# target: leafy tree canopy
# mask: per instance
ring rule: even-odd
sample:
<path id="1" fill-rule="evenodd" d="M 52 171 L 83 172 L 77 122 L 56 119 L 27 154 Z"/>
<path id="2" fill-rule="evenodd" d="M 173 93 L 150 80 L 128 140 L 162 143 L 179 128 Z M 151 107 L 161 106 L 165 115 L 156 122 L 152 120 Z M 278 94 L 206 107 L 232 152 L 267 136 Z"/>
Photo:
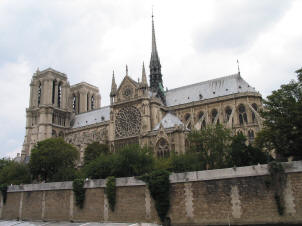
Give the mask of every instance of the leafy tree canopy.
<path id="1" fill-rule="evenodd" d="M 197 152 L 201 152 L 200 161 L 204 162 L 206 169 L 213 169 L 222 168 L 226 166 L 226 160 L 227 158 L 229 145 L 231 141 L 231 131 L 219 124 L 213 126 L 209 126 L 199 131 L 194 131 L 189 134 L 188 138 L 191 144 L 190 151 Z"/>
<path id="2" fill-rule="evenodd" d="M 125 147 L 121 149 L 115 153 L 102 154 L 97 158 L 93 161 L 92 161 L 84 167 L 86 177 L 95 179 L 100 178 L 105 178 L 109 176 L 121 177 L 125 177 L 141 175 L 145 173 L 149 172 L 153 169 L 154 163 L 154 159 L 152 153 L 146 148 L 142 148 L 137 145 L 131 145 Z"/>
<path id="3" fill-rule="evenodd" d="M 12 184 L 16 185 L 21 184 L 26 184 L 31 182 L 31 176 L 29 168 L 26 164 L 22 163 L 15 162 L 13 161 L 9 161 L 0 171 L 0 184 Z"/>
<path id="4" fill-rule="evenodd" d="M 296 159 L 302 159 L 302 68 L 296 71 L 298 77 L 298 81 L 292 81 L 288 84 L 282 85 L 280 89 L 273 91 L 271 95 L 267 97 L 267 100 L 264 100 L 264 104 L 265 110 L 260 114 L 264 119 L 264 129 L 257 135 L 256 140 L 257 145 L 270 151 L 274 150 L 279 158 L 292 156 Z"/>
<path id="5" fill-rule="evenodd" d="M 251 145 L 246 145 L 246 137 L 241 133 L 238 134 L 232 137 L 232 142 L 230 146 L 230 150 L 228 158 L 228 165 L 229 167 L 236 166 L 243 166 L 254 165 L 259 163 L 263 164 L 268 162 L 269 158 L 268 153 L 266 153 L 262 151 L 258 148 L 254 147 Z"/>
<path id="6" fill-rule="evenodd" d="M 31 152 L 31 156 L 29 166 L 33 179 L 42 180 L 49 182 L 52 181 L 61 181 L 74 179 L 76 172 L 75 166 L 78 159 L 78 152 L 75 147 L 67 143 L 61 138 L 51 138 L 40 142 L 33 148 Z"/>
<path id="7" fill-rule="evenodd" d="M 109 152 L 109 148 L 107 144 L 101 144 L 97 142 L 93 142 L 86 147 L 84 155 L 84 165 L 86 165 L 93 161 L 97 158 L 102 154 L 108 154 Z"/>

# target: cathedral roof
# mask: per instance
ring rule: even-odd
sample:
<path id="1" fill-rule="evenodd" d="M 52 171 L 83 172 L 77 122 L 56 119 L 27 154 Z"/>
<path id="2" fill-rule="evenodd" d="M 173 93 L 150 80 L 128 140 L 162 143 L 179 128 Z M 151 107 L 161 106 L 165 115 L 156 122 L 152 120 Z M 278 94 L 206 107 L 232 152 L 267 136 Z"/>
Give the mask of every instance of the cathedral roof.
<path id="1" fill-rule="evenodd" d="M 76 115 L 75 118 L 74 124 L 72 128 L 77 128 L 90 125 L 107 121 L 110 119 L 110 106 L 106 106 L 98 109 L 83 113 Z"/>
<path id="2" fill-rule="evenodd" d="M 170 113 L 167 113 L 161 121 L 155 126 L 154 130 L 157 130 L 161 127 L 160 126 L 161 123 L 164 128 L 170 128 L 174 127 L 178 125 L 183 125 L 183 124 L 180 119 L 176 116 Z"/>
<path id="3" fill-rule="evenodd" d="M 172 89 L 166 92 L 166 100 L 167 106 L 172 106 L 184 104 L 192 102 L 197 101 L 219 97 L 239 93 L 250 92 L 259 93 L 255 89 L 248 84 L 239 74 L 231 75 L 199 83 L 192 84 L 187 86 L 180 87 L 175 89 Z"/>

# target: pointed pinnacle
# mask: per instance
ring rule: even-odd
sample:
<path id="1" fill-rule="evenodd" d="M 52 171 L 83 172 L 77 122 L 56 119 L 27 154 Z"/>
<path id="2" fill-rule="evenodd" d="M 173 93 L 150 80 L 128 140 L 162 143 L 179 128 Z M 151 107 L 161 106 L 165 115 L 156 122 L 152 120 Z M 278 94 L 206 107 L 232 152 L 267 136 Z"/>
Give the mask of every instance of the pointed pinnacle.
<path id="1" fill-rule="evenodd" d="M 126 76 L 128 76 L 128 67 L 126 63 Z"/>
<path id="2" fill-rule="evenodd" d="M 145 70 L 144 62 L 143 61 L 142 72 L 142 84 L 147 85 L 146 71 Z"/>

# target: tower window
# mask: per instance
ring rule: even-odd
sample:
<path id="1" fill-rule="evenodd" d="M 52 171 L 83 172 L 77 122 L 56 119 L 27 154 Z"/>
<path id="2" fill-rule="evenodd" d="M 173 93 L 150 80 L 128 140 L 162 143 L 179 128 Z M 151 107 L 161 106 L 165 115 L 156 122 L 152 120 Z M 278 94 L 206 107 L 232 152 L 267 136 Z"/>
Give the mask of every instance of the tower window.
<path id="1" fill-rule="evenodd" d="M 76 97 L 77 96 L 73 95 L 73 105 L 72 103 L 73 112 L 76 112 Z"/>
<path id="2" fill-rule="evenodd" d="M 56 82 L 54 79 L 52 89 L 52 104 L 56 103 L 55 102 L 55 90 Z"/>
<path id="3" fill-rule="evenodd" d="M 91 110 L 95 109 L 94 108 L 94 96 L 92 96 L 91 99 Z"/>
<path id="4" fill-rule="evenodd" d="M 89 111 L 89 94 L 87 94 L 87 111 Z"/>
<path id="5" fill-rule="evenodd" d="M 38 107 L 40 105 L 41 101 L 42 90 L 42 86 L 41 82 L 39 82 L 38 93 Z"/>
<path id="6" fill-rule="evenodd" d="M 62 93 L 62 83 L 60 82 L 58 86 L 58 107 L 60 108 L 61 107 Z"/>

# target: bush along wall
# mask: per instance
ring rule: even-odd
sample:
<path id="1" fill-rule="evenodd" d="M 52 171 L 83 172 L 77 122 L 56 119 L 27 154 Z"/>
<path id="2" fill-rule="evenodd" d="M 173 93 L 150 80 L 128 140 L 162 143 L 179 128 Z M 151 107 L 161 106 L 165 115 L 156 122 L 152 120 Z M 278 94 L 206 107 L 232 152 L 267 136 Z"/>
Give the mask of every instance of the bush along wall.
<path id="1" fill-rule="evenodd" d="M 3 201 L 3 204 L 7 203 L 6 202 L 7 196 L 7 192 L 8 186 L 5 184 L 1 184 L 0 187 L 1 192 Z"/>
<path id="2" fill-rule="evenodd" d="M 138 178 L 146 182 L 152 198 L 154 199 L 155 203 L 155 207 L 159 217 L 161 221 L 164 225 L 167 225 L 169 221 L 167 217 L 166 217 L 170 207 L 170 189 L 169 172 L 165 170 L 156 170 L 154 171 Z"/>
<path id="3" fill-rule="evenodd" d="M 116 200 L 116 180 L 114 176 L 111 176 L 107 178 L 106 182 L 105 193 L 107 197 L 111 211 L 114 211 Z"/>
<path id="4" fill-rule="evenodd" d="M 84 206 L 85 196 L 86 189 L 84 187 L 84 183 L 85 185 L 84 179 L 75 179 L 73 182 L 73 191 L 75 195 L 76 200 L 76 204 L 81 210 Z"/>
<path id="5" fill-rule="evenodd" d="M 268 169 L 271 177 L 271 181 L 270 184 L 273 188 L 275 191 L 274 197 L 275 199 L 279 215 L 283 215 L 284 213 L 285 208 L 284 201 L 284 190 L 286 183 L 287 178 L 285 172 L 285 171 L 281 163 L 279 162 L 273 161 L 268 164 Z"/>

